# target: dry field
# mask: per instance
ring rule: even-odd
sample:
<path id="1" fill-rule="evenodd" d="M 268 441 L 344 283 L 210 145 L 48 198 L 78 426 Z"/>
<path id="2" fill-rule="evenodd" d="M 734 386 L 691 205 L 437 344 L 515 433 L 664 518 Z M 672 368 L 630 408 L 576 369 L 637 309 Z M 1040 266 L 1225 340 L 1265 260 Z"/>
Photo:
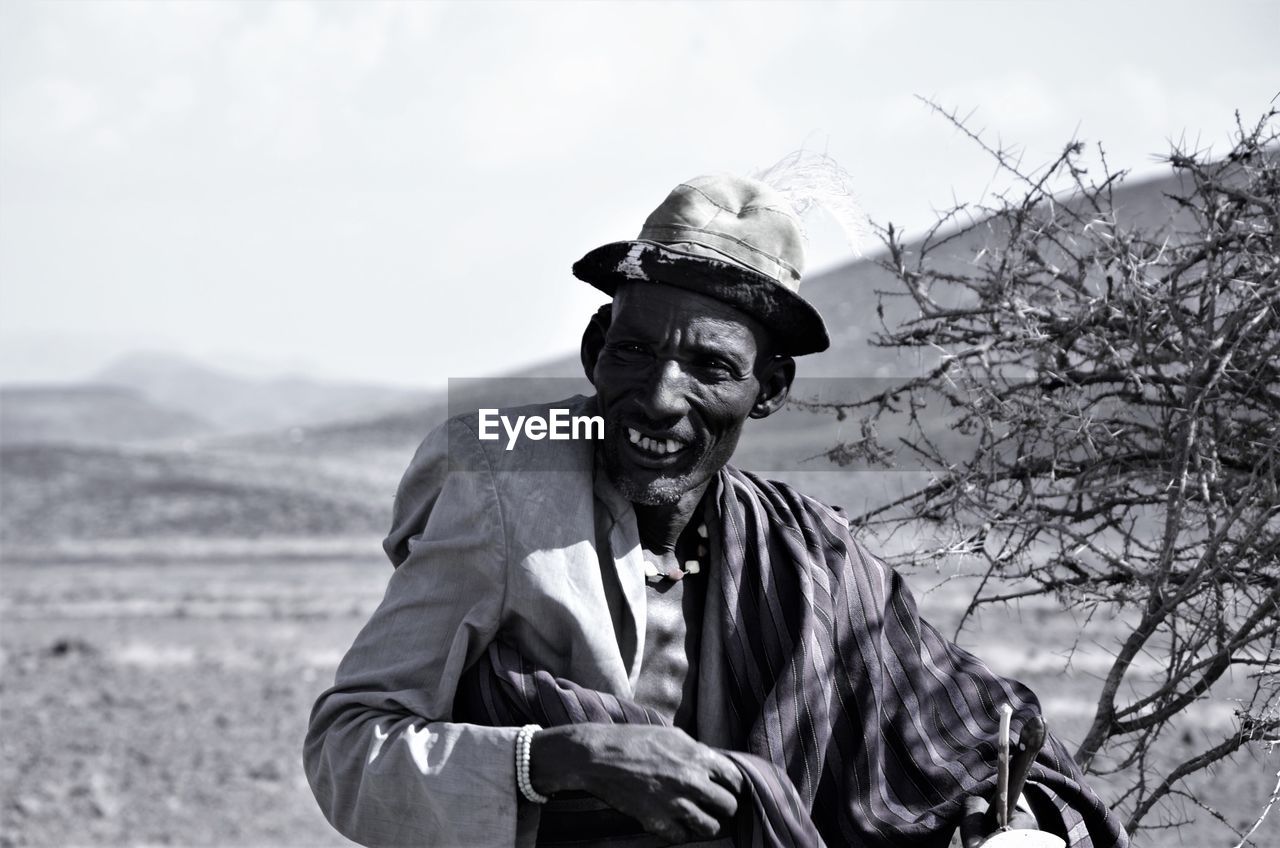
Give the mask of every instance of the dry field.
<path id="1" fill-rule="evenodd" d="M 3 569 L 0 692 L 4 733 L 0 737 L 0 783 L 4 784 L 0 844 L 7 846 L 136 845 L 315 846 L 349 844 L 327 826 L 312 800 L 300 767 L 300 745 L 312 699 L 330 680 L 337 660 L 379 598 L 390 567 L 379 557 L 376 539 L 348 541 L 313 551 L 267 541 L 190 545 L 182 556 L 166 557 L 151 546 L 108 548 L 108 557 L 32 562 L 7 559 Z M 1084 645 L 1065 674 L 1061 651 L 1074 640 L 1077 624 L 1062 613 L 1032 606 L 1002 622 L 988 617 L 970 645 L 1000 671 L 1024 680 L 1041 694 L 1050 723 L 1069 740 L 1088 718 L 1089 701 L 1105 659 L 1104 650 Z M 1223 767 L 1198 786 L 1232 823 L 1242 825 L 1256 817 L 1273 782 L 1279 755 Z M 1191 824 L 1143 839 L 1145 845 L 1228 846 L 1236 842 L 1205 814 Z M 920 594 L 926 614 L 941 625 L 953 620 L 964 599 L 962 586 L 948 583 Z M 1219 733 L 1230 726 L 1230 703 L 1207 702 L 1198 706 L 1186 734 Z M 1280 827 L 1269 820 L 1254 844 L 1280 845 Z"/>
<path id="2" fill-rule="evenodd" d="M 0 781 L 4 785 L 0 845 L 180 845 L 310 846 L 351 844 L 328 827 L 312 799 L 300 766 L 301 743 L 312 700 L 329 682 L 341 654 L 379 598 L 386 573 L 375 558 L 358 561 L 341 559 L 198 562 L 31 564 L 5 563 L 3 647 L 3 735 L 0 739 Z"/>

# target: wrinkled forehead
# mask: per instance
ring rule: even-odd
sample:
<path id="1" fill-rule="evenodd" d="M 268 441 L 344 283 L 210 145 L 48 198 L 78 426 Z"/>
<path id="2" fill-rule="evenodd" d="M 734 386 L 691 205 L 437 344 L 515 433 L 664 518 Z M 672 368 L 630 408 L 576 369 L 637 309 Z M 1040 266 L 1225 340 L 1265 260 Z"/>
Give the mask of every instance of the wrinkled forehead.
<path id="1" fill-rule="evenodd" d="M 621 330 L 667 334 L 674 331 L 691 341 L 729 345 L 749 354 L 764 350 L 768 344 L 768 333 L 760 323 L 735 307 L 708 296 L 674 286 L 652 282 L 631 282 L 619 286 L 613 299 L 612 322 Z"/>

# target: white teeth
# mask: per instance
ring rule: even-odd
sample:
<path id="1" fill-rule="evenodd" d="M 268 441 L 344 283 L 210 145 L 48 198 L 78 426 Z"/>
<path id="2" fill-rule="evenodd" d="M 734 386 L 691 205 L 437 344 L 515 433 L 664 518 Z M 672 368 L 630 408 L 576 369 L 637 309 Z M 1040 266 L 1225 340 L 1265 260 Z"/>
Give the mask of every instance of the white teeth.
<path id="1" fill-rule="evenodd" d="M 633 428 L 627 427 L 626 431 L 628 440 L 633 444 L 653 453 L 662 454 L 671 454 L 680 450 L 684 447 L 680 442 L 670 439 L 655 439 L 645 436 Z"/>

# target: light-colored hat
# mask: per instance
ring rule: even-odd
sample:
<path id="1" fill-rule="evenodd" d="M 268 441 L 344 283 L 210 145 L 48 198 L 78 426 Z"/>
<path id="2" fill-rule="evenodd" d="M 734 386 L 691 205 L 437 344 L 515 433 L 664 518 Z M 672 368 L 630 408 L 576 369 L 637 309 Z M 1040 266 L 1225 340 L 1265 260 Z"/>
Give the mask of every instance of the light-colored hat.
<path id="1" fill-rule="evenodd" d="M 780 353 L 795 355 L 819 352 L 829 347 L 829 338 L 822 317 L 798 292 L 804 263 L 803 230 L 788 201 L 762 181 L 729 175 L 710 175 L 689 180 L 677 186 L 647 219 L 636 240 L 609 243 L 591 251 L 573 265 L 573 275 L 612 296 L 620 283 L 631 281 L 659 282 L 703 294 L 729 304 L 757 320 L 769 330 Z"/>

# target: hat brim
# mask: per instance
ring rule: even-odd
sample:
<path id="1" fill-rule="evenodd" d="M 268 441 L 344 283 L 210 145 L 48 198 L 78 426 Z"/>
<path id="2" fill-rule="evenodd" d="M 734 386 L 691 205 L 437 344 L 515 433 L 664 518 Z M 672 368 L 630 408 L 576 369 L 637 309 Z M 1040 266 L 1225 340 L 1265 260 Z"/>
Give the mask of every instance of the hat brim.
<path id="1" fill-rule="evenodd" d="M 812 305 L 768 276 L 734 263 L 685 252 L 657 242 L 634 240 L 606 244 L 589 252 L 573 265 L 573 275 L 612 297 L 621 283 L 646 281 L 661 283 L 706 295 L 731 305 L 758 321 L 768 330 L 779 353 L 796 356 L 820 352 L 829 348 L 830 341 L 823 319 Z"/>

